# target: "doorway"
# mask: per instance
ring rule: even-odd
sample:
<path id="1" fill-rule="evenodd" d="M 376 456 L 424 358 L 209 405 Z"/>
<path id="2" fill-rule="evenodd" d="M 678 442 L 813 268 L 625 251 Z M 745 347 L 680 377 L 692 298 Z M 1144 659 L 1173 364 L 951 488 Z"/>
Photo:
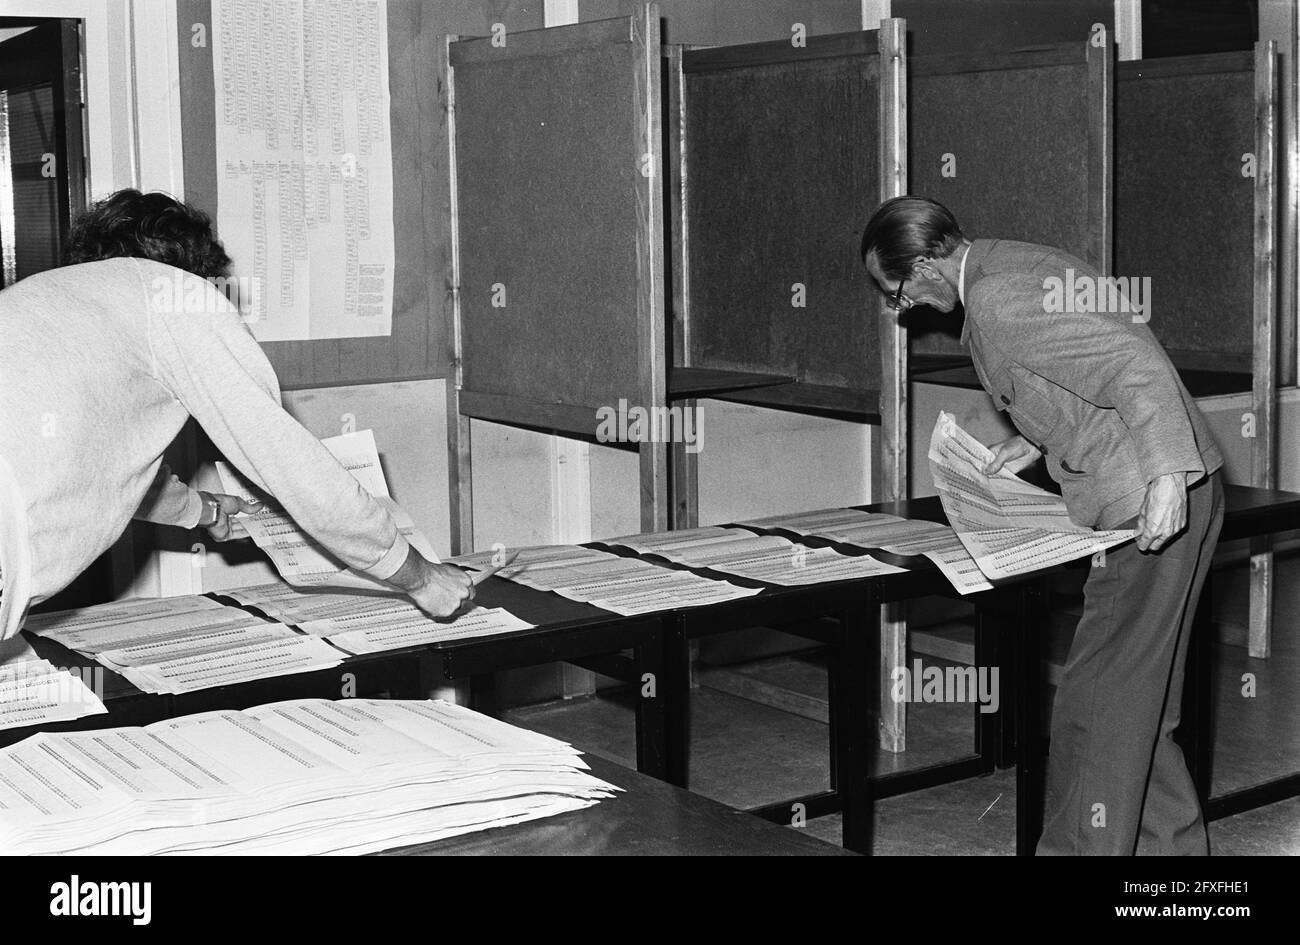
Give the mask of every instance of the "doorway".
<path id="1" fill-rule="evenodd" d="M 32 274 L 60 266 L 71 221 L 85 208 L 86 188 L 81 22 L 73 19 L 0 17 L 0 289 Z"/>

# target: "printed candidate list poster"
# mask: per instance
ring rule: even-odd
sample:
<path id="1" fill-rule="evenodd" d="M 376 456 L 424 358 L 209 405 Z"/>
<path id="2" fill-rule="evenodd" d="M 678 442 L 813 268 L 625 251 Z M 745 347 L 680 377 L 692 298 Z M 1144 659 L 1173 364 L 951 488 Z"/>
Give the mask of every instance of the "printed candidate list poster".
<path id="1" fill-rule="evenodd" d="M 391 335 L 394 263 L 393 211 L 386 12 L 383 0 L 212 0 L 219 234 L 232 258 L 241 307 L 255 336 L 262 341 L 340 338 Z"/>

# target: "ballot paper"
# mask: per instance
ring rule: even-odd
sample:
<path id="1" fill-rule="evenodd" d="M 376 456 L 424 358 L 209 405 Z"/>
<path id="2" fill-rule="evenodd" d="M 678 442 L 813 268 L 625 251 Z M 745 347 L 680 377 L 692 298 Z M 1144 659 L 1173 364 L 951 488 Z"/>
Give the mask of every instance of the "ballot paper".
<path id="1" fill-rule="evenodd" d="M 710 569 L 765 583 L 792 586 L 856 579 L 906 570 L 865 555 L 855 556 L 844 555 L 829 548 L 810 548 L 775 535 L 756 535 L 748 531 L 715 526 L 695 529 L 626 536 L 604 540 L 604 544 L 626 547 L 644 554 L 656 555 L 687 566 Z"/>
<path id="2" fill-rule="evenodd" d="M 35 658 L 11 661 L 0 667 L 0 729 L 48 724 L 107 712 L 99 697 L 85 682 L 81 674 L 57 668 L 44 659 Z M 0 797 L 0 810 L 4 802 Z"/>
<path id="3" fill-rule="evenodd" d="M 174 694 L 267 677 L 319 670 L 338 665 L 347 655 L 321 640 L 298 634 L 291 627 L 201 596 L 132 600 L 31 617 L 24 629 L 93 658 L 106 668 L 119 672 L 143 692 Z"/>
<path id="4" fill-rule="evenodd" d="M 853 509 L 824 509 L 749 520 L 742 524 L 759 529 L 789 532 L 800 536 L 821 538 L 838 543 L 902 556 L 923 555 L 935 564 L 958 592 L 964 595 L 990 589 L 990 585 L 952 527 L 931 522 L 911 520 L 883 513 L 871 513 Z"/>
<path id="5" fill-rule="evenodd" d="M 932 474 L 949 521 L 983 573 L 992 580 L 1028 573 L 1091 555 L 1134 538 L 1134 530 L 1094 530 L 1072 523 L 1063 498 L 1022 480 L 1004 467 L 990 477 L 981 470 L 994 457 L 991 451 L 960 428 L 950 414 L 940 413 L 932 434 L 929 455 Z"/>
<path id="6" fill-rule="evenodd" d="M 256 608 L 274 619 L 294 624 L 302 632 L 326 638 L 334 645 L 352 654 L 375 652 L 442 641 L 511 632 L 533 627 L 502 608 L 474 608 L 449 620 L 434 620 L 405 598 L 374 595 L 304 592 L 277 582 L 222 592 L 245 605 Z"/>
<path id="7" fill-rule="evenodd" d="M 282 582 L 272 582 L 258 585 L 220 591 L 221 595 L 229 598 L 244 606 L 254 608 L 274 620 L 301 627 L 310 622 L 322 622 L 336 618 L 371 614 L 413 616 L 423 613 L 407 596 L 394 592 L 389 594 L 355 592 L 349 593 L 321 591 L 297 588 Z"/>
<path id="8" fill-rule="evenodd" d="M 333 617 L 301 624 L 299 628 L 305 632 L 327 638 L 331 644 L 352 654 L 370 653 L 452 640 L 494 635 L 528 629 L 534 626 L 518 618 L 503 608 L 488 608 L 476 607 L 447 621 L 436 621 L 423 614 L 373 613 Z"/>
<path id="9" fill-rule="evenodd" d="M 263 501 L 263 508 L 259 512 L 242 514 L 237 517 L 254 541 L 270 558 L 280 575 L 289 582 L 300 586 L 392 590 L 389 586 L 378 580 L 346 566 L 300 528 L 274 499 L 261 495 L 230 465 L 219 461 L 216 466 L 227 493 L 252 501 Z M 432 547 L 410 518 L 390 497 L 372 431 L 364 430 L 322 440 L 322 444 L 392 515 L 399 531 L 427 560 L 436 562 L 438 558 Z"/>
<path id="10" fill-rule="evenodd" d="M 296 700 L 245 710 L 212 712 L 163 721 L 147 727 L 36 735 L 0 751 L 0 848 L 8 853 L 124 855 L 183 854 L 354 854 L 427 841 L 587 807 L 620 789 L 590 775 L 575 748 L 448 703 L 371 700 Z"/>
<path id="11" fill-rule="evenodd" d="M 267 622 L 250 614 L 244 614 L 242 618 L 196 631 L 136 641 L 127 646 L 98 652 L 94 657 L 103 665 L 118 671 L 131 667 L 139 668 L 161 663 L 208 656 L 213 654 L 295 636 L 294 630 L 284 624 Z"/>
<path id="12" fill-rule="evenodd" d="M 498 571 L 497 576 L 539 590 L 548 591 L 625 616 L 681 608 L 707 605 L 757 594 L 762 588 L 746 588 L 694 574 L 688 571 L 660 567 L 642 560 L 578 546 L 536 546 L 518 549 L 516 561 Z M 450 563 L 475 571 L 498 566 L 507 552 L 497 549 L 448 559 Z"/>
<path id="13" fill-rule="evenodd" d="M 136 601 L 131 601 L 45 615 L 37 626 L 27 625 L 26 630 L 59 643 L 82 654 L 98 658 L 105 652 L 125 652 L 147 647 L 188 646 L 190 642 L 219 637 L 227 639 L 244 632 L 249 628 L 265 626 L 266 621 L 239 609 L 226 607 L 209 600 L 212 607 L 192 607 L 193 601 L 183 598 L 168 598 L 178 602 L 174 613 L 165 608 L 149 608 L 150 617 L 142 618 L 133 615 L 141 609 Z M 64 619 L 64 615 L 78 615 Z"/>
<path id="14" fill-rule="evenodd" d="M 177 597 L 133 599 L 45 614 L 29 615 L 24 624 L 25 631 L 57 642 L 76 651 L 86 653 L 128 645 L 133 641 L 217 624 L 248 617 L 208 598 L 196 595 L 185 595 Z"/>
<path id="15" fill-rule="evenodd" d="M 143 692 L 175 694 L 279 676 L 317 671 L 338 666 L 347 655 L 320 638 L 294 633 L 286 628 L 287 635 L 277 633 L 278 625 L 272 625 L 263 632 L 264 639 L 236 645 L 227 644 L 207 651 L 190 652 L 142 665 L 129 665 L 118 667 L 125 678 Z"/>

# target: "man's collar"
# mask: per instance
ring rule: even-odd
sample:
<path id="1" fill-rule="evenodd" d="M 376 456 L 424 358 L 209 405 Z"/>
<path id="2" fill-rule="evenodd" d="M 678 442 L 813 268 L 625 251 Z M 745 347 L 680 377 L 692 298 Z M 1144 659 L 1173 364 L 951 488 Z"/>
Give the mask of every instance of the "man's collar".
<path id="1" fill-rule="evenodd" d="M 965 248 L 959 270 L 958 284 L 957 286 L 959 299 L 964 307 L 965 303 L 964 294 L 964 285 L 967 259 L 974 244 L 971 241 Z"/>
<path id="2" fill-rule="evenodd" d="M 960 340 L 962 346 L 968 346 L 972 323 L 971 312 L 966 308 L 965 295 L 967 270 L 971 270 L 972 282 L 978 281 L 983 275 L 980 267 L 994 241 L 978 239 L 971 241 L 965 252 L 959 273 L 958 286 L 959 299 L 965 310 Z"/>

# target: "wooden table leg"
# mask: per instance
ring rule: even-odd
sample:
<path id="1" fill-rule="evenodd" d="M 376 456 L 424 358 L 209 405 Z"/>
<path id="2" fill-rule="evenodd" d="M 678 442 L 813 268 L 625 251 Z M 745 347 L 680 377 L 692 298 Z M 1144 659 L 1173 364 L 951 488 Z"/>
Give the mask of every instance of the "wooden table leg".
<path id="1" fill-rule="evenodd" d="M 1045 580 L 1029 580 L 1020 584 L 1015 661 L 1015 727 L 1017 762 L 1017 834 L 1016 851 L 1019 856 L 1032 856 L 1042 831 L 1044 758 L 1041 751 L 1042 655 L 1042 639 L 1048 630 L 1049 610 Z"/>
<path id="2" fill-rule="evenodd" d="M 871 761 L 875 743 L 871 728 L 871 711 L 881 635 L 881 612 L 874 583 L 863 606 L 847 606 L 840 616 L 842 627 L 841 644 L 830 649 L 831 716 L 835 723 L 833 733 L 832 762 L 843 819 L 843 844 L 845 848 L 869 855 L 871 851 L 874 813 Z"/>

